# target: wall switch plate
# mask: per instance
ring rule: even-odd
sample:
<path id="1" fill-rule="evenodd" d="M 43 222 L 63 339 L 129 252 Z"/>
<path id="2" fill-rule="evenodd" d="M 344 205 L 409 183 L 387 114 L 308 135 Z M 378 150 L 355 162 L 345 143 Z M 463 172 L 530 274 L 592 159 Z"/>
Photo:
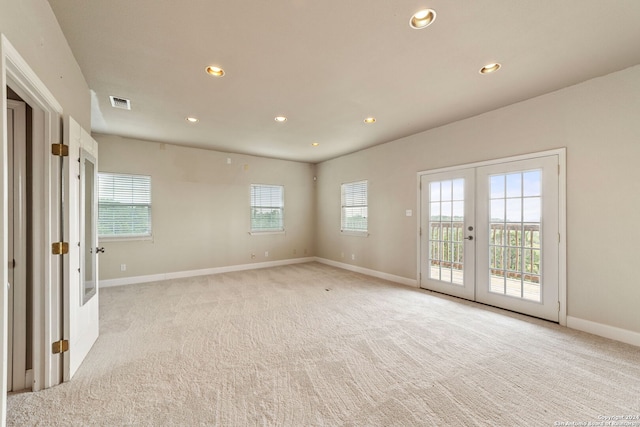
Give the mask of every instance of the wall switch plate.
<path id="1" fill-rule="evenodd" d="M 412 215 L 412 210 L 407 210 L 406 209 L 405 214 L 407 217 L 411 217 Z"/>
<path id="2" fill-rule="evenodd" d="M 127 266 L 125 265 L 127 264 L 121 264 L 120 266 L 120 270 L 122 271 L 126 271 Z"/>
<path id="3" fill-rule="evenodd" d="M 269 252 L 267 251 L 265 251 L 265 257 L 268 257 L 269 256 Z"/>

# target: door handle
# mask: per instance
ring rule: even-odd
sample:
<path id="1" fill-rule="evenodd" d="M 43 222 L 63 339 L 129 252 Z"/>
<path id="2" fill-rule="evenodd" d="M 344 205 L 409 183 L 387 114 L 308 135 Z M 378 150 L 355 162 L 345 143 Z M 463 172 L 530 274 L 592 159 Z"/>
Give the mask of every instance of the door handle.
<path id="1" fill-rule="evenodd" d="M 469 236 L 467 237 L 463 238 L 466 240 L 472 241 L 473 240 L 473 236 Z"/>
<path id="2" fill-rule="evenodd" d="M 97 247 L 96 249 L 96 253 L 103 253 L 105 252 L 105 248 L 103 247 Z"/>

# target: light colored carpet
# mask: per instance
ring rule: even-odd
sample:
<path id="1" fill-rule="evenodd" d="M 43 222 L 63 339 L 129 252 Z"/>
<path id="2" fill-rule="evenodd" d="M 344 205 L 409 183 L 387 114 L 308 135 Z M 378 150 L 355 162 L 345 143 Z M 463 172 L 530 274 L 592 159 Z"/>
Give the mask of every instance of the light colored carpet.
<path id="1" fill-rule="evenodd" d="M 114 288 L 101 289 L 101 335 L 73 381 L 41 392 L 12 395 L 8 400 L 8 425 L 92 425 L 347 426 L 480 425 L 503 426 L 552 426 L 556 422 L 599 422 L 603 416 L 640 415 L 640 348 L 570 330 L 545 322 L 407 287 L 315 263 L 305 264 Z"/>

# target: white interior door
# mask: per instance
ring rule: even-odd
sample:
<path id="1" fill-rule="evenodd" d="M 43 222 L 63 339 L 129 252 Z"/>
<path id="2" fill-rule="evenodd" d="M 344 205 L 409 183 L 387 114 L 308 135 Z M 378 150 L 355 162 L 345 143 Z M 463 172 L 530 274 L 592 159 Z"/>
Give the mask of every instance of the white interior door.
<path id="1" fill-rule="evenodd" d="M 421 175 L 421 210 L 422 214 L 421 227 L 421 281 L 424 288 L 471 300 L 475 299 L 475 290 L 474 267 L 475 263 L 474 226 L 474 169 L 463 169 L 447 172 Z"/>
<path id="2" fill-rule="evenodd" d="M 556 154 L 519 160 L 500 162 L 421 175 L 421 254 L 420 267 L 421 287 L 554 321 L 559 321 L 559 158 Z"/>
<path id="3" fill-rule="evenodd" d="M 97 226 L 97 183 L 98 153 L 97 144 L 89 134 L 81 128 L 75 120 L 69 117 L 65 128 L 70 156 L 69 166 L 65 175 L 69 182 L 67 202 L 68 207 L 66 232 L 70 243 L 65 267 L 64 334 L 69 343 L 69 349 L 64 355 L 64 381 L 70 380 L 76 372 L 98 337 L 99 331 L 99 312 Z"/>

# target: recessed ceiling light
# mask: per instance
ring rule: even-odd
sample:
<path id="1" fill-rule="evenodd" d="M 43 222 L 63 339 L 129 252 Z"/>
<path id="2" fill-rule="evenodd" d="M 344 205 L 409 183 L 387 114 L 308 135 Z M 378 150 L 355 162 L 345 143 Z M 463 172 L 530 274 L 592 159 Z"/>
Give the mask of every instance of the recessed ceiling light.
<path id="1" fill-rule="evenodd" d="M 287 117 L 283 116 L 276 116 L 275 119 L 276 122 L 285 122 L 287 119 Z"/>
<path id="2" fill-rule="evenodd" d="M 215 66 L 207 66 L 206 68 L 206 72 L 211 75 L 216 77 L 220 77 L 224 76 L 225 73 L 223 69 L 219 67 Z"/>
<path id="3" fill-rule="evenodd" d="M 479 71 L 482 74 L 489 74 L 494 72 L 501 68 L 501 64 L 497 63 L 490 63 L 481 68 Z"/>
<path id="4" fill-rule="evenodd" d="M 317 142 L 313 142 L 311 145 L 315 147 L 319 146 L 319 143 Z"/>
<path id="5" fill-rule="evenodd" d="M 376 121 L 377 120 L 373 117 L 366 117 L 368 118 L 364 119 L 364 123 L 369 124 L 375 123 Z"/>
<path id="6" fill-rule="evenodd" d="M 185 120 L 191 123 L 196 123 L 200 120 L 198 118 L 194 117 L 186 117 Z"/>
<path id="7" fill-rule="evenodd" d="M 425 28 L 434 22 L 436 17 L 436 12 L 432 9 L 424 9 L 417 12 L 411 17 L 410 22 L 410 26 L 415 29 L 421 29 Z"/>

